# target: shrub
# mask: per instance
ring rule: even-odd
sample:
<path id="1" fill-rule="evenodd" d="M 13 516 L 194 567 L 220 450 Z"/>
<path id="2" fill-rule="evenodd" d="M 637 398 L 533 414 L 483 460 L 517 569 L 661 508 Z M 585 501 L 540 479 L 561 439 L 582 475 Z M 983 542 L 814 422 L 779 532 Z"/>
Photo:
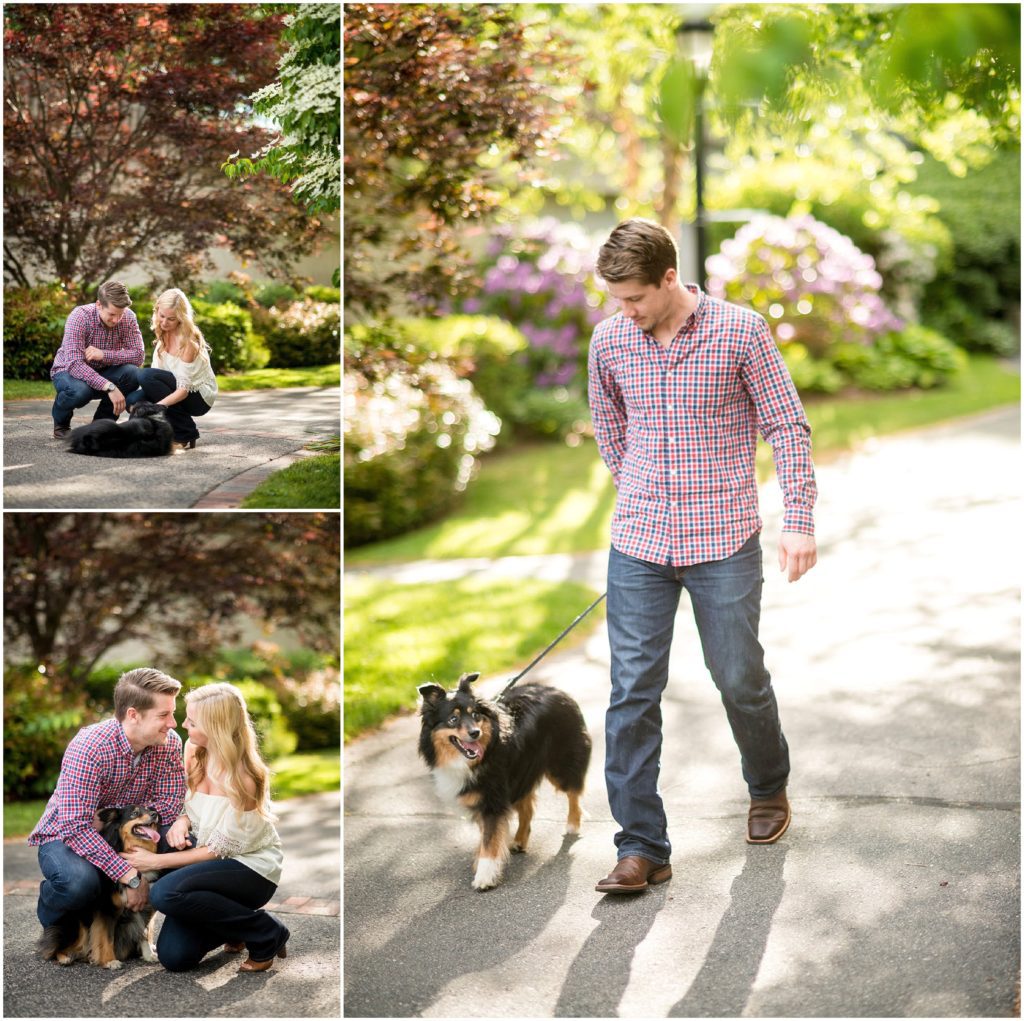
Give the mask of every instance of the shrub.
<path id="1" fill-rule="evenodd" d="M 481 291 L 461 303 L 461 312 L 497 317 L 517 327 L 526 338 L 525 363 L 530 376 L 528 394 L 538 389 L 567 391 L 568 400 L 516 401 L 516 422 L 521 431 L 547 435 L 554 426 L 560 436 L 573 431 L 580 419 L 576 414 L 559 417 L 557 426 L 549 411 L 556 405 L 584 406 L 587 352 L 592 331 L 602 317 L 605 294 L 594 285 L 594 259 L 597 245 L 580 227 L 547 218 L 518 234 L 510 227 L 498 227 L 480 268 L 483 279 Z M 536 421 L 525 414 L 532 407 L 541 412 Z"/>
<path id="2" fill-rule="evenodd" d="M 3 334 L 3 370 L 5 378 L 27 380 L 47 380 L 54 357 L 62 341 L 66 318 L 77 303 L 58 282 L 29 288 L 9 287 L 4 289 Z"/>
<path id="3" fill-rule="evenodd" d="M 267 364 L 270 356 L 262 338 L 253 331 L 251 316 L 248 311 L 231 302 L 215 305 L 199 299 L 192 302 L 197 323 L 211 349 L 211 362 L 215 372 L 228 372 L 262 368 Z"/>
<path id="4" fill-rule="evenodd" d="M 889 390 L 915 387 L 932 388 L 940 385 L 950 377 L 966 367 L 966 356 L 962 350 L 937 332 L 916 324 L 880 338 L 876 344 L 870 347 L 853 344 L 839 345 L 833 353 L 835 365 L 857 386 L 872 390 Z"/>
<path id="5" fill-rule="evenodd" d="M 239 283 L 229 280 L 213 280 L 204 285 L 196 294 L 193 301 L 197 300 L 216 305 L 231 303 L 244 308 L 248 302 L 248 297 L 245 290 Z"/>
<path id="6" fill-rule="evenodd" d="M 350 547 L 397 535 L 443 515 L 455 505 L 474 472 L 477 454 L 491 448 L 501 423 L 487 410 L 468 380 L 460 378 L 446 360 L 419 352 L 405 343 L 403 331 L 392 324 L 355 328 L 349 335 L 345 357 L 344 518 L 345 544 Z"/>
<path id="7" fill-rule="evenodd" d="M 245 700 L 248 711 L 258 735 L 261 756 L 267 762 L 296 751 L 297 737 L 289 726 L 275 693 L 267 686 L 249 678 L 230 680 L 231 684 L 239 690 Z M 182 694 L 212 683 L 219 683 L 222 679 L 214 676 L 192 678 L 184 684 Z"/>
<path id="8" fill-rule="evenodd" d="M 303 292 L 303 297 L 319 302 L 324 302 L 340 306 L 341 298 L 340 288 L 336 287 L 316 285 L 306 286 Z"/>
<path id="9" fill-rule="evenodd" d="M 271 281 L 262 286 L 254 295 L 254 300 L 263 307 L 268 309 L 276 305 L 285 305 L 295 301 L 299 296 L 299 292 L 289 284 Z"/>
<path id="10" fill-rule="evenodd" d="M 5 800 L 20 800 L 50 797 L 56 786 L 64 751 L 79 729 L 96 719 L 88 711 L 83 697 L 56 692 L 47 678 L 30 665 L 20 666 L 7 665 L 5 669 L 3 716 L 3 763 Z"/>
<path id="11" fill-rule="evenodd" d="M 340 356 L 340 306 L 336 303 L 317 302 L 307 299 L 293 302 L 282 309 L 271 307 L 263 320 L 266 324 L 264 338 L 270 353 L 269 364 L 277 368 L 296 367 L 337 363 Z"/>
<path id="12" fill-rule="evenodd" d="M 865 255 L 845 236 L 807 215 L 786 220 L 771 216 L 758 216 L 739 230 L 734 238 L 724 243 L 719 253 L 708 259 L 708 291 L 715 296 L 756 309 L 766 316 L 782 349 L 787 343 L 800 342 L 814 358 L 824 357 L 836 342 L 854 340 L 867 345 L 880 335 L 901 325 L 879 296 L 882 280 L 870 256 Z"/>

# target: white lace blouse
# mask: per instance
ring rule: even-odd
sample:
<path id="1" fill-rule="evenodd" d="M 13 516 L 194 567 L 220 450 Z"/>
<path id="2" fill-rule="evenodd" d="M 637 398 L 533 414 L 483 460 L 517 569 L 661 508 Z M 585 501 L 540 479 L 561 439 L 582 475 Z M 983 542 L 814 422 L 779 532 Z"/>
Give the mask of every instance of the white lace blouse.
<path id="1" fill-rule="evenodd" d="M 254 811 L 238 813 L 225 796 L 197 792 L 186 793 L 184 808 L 196 838 L 196 846 L 206 846 L 220 858 L 234 858 L 274 884 L 280 884 L 283 856 L 281 841 L 274 824 Z"/>
<path id="2" fill-rule="evenodd" d="M 218 390 L 217 383 L 207 351 L 203 349 L 192 362 L 187 362 L 163 350 L 154 350 L 152 367 L 169 371 L 174 375 L 177 386 L 192 392 L 198 392 L 208 406 L 213 406 Z"/>

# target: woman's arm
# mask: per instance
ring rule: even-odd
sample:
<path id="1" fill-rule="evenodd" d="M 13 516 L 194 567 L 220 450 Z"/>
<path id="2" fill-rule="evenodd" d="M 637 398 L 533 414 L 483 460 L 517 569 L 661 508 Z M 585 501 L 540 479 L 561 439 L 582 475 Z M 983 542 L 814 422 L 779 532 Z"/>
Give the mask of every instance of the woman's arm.
<path id="1" fill-rule="evenodd" d="M 203 846 L 186 850 L 159 854 L 140 849 L 124 852 L 120 856 L 141 872 L 150 869 L 178 868 L 195 863 L 213 860 L 218 857 L 210 848 Z"/>
<path id="2" fill-rule="evenodd" d="M 188 388 L 178 388 L 170 394 L 156 403 L 163 406 L 168 407 L 173 405 L 183 400 L 188 396 L 189 392 Z"/>

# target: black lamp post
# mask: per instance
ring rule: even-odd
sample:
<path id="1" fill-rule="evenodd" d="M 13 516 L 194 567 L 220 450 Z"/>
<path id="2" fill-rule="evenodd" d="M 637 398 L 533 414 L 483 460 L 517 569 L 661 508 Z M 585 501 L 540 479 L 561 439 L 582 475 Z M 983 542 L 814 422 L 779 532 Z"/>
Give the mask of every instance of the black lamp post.
<path id="1" fill-rule="evenodd" d="M 698 282 L 703 289 L 706 285 L 705 268 L 707 253 L 706 218 L 704 204 L 705 145 L 704 138 L 704 93 L 713 50 L 713 25 L 706 19 L 685 20 L 676 31 L 683 51 L 693 66 L 695 82 L 695 135 L 694 144 L 695 166 L 695 227 Z"/>

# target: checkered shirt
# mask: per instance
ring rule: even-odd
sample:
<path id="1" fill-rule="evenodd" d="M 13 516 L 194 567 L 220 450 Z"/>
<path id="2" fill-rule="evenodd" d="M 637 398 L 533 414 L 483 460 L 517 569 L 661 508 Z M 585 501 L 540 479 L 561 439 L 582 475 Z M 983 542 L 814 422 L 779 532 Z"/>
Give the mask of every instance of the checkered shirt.
<path id="1" fill-rule="evenodd" d="M 755 456 L 758 428 L 772 447 L 784 501 L 783 531 L 813 534 L 813 509 L 817 492 L 811 456 L 810 429 L 796 390 L 764 318 L 754 312 L 708 296 L 694 285 L 686 285 L 699 303 L 667 349 L 620 313 L 601 322 L 594 331 L 589 352 L 589 400 L 598 448 L 618 487 L 611 542 L 618 551 L 649 562 L 682 566 L 723 559 L 738 550 L 762 525 L 758 507 Z"/>
<path id="2" fill-rule="evenodd" d="M 51 379 L 59 372 L 68 372 L 74 377 L 82 380 L 95 390 L 102 390 L 109 382 L 85 361 L 85 349 L 91 345 L 104 352 L 103 366 L 130 364 L 141 366 L 144 360 L 144 343 L 136 316 L 130 308 L 126 308 L 119 323 L 111 328 L 102 323 L 97 305 L 93 304 L 74 307 L 66 320 L 64 338 L 51 367 Z"/>
<path id="3" fill-rule="evenodd" d="M 172 730 L 168 732 L 166 745 L 145 748 L 136 767 L 132 768 L 133 752 L 119 720 L 113 719 L 81 729 L 65 751 L 57 786 L 40 821 L 28 839 L 30 846 L 61 839 L 73 851 L 116 882 L 133 868 L 114 851 L 93 827 L 93 816 L 98 809 L 139 804 L 156 809 L 163 824 L 173 822 L 180 816 L 186 787 L 181 738 Z"/>

